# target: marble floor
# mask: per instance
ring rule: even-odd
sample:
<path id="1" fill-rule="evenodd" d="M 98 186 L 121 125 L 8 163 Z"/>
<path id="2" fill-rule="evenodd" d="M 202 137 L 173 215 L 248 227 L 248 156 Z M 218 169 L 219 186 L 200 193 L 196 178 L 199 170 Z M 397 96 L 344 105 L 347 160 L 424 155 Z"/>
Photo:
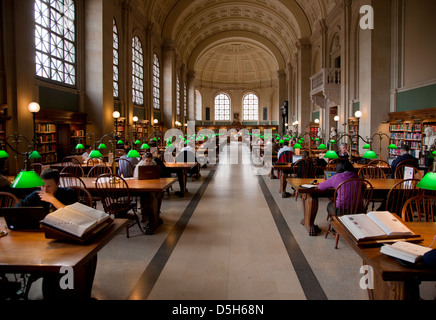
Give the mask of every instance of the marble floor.
<path id="1" fill-rule="evenodd" d="M 136 227 L 131 229 L 131 238 L 127 238 L 124 232 L 116 236 L 99 254 L 92 295 L 98 300 L 368 300 L 367 291 L 360 289 L 360 275 L 361 260 L 347 244 L 341 240 L 338 249 L 334 250 L 334 240 L 331 236 L 325 240 L 324 235 L 327 226 L 326 215 L 327 200 L 321 200 L 316 223 L 323 230 L 317 237 L 310 237 L 300 223 L 303 216 L 302 203 L 294 198 L 282 199 L 279 193 L 279 181 L 257 174 L 259 168 L 254 165 L 248 148 L 240 143 L 234 143 L 221 153 L 219 163 L 201 169 L 201 178 L 195 181 L 188 180 L 188 194 L 182 199 L 173 194 L 179 189 L 176 185 L 170 195 L 164 195 L 161 216 L 164 222 L 153 235 L 142 235 Z M 38 292 L 32 288 L 33 298 L 37 298 Z"/>

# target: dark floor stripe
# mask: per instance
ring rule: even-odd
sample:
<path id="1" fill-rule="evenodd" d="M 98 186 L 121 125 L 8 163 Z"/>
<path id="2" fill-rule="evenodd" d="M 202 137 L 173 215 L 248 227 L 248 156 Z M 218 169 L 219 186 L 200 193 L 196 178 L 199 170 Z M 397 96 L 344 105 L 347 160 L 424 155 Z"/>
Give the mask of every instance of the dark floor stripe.
<path id="1" fill-rule="evenodd" d="M 212 169 L 194 196 L 177 222 L 174 226 L 161 246 L 158 250 L 149 264 L 139 279 L 135 287 L 129 295 L 128 300 L 146 300 L 151 292 L 162 271 L 171 255 L 183 232 L 202 197 L 209 183 L 212 179 L 216 171 Z"/>
<path id="2" fill-rule="evenodd" d="M 280 209 L 274 199 L 262 176 L 259 176 L 258 178 L 261 189 L 264 195 L 270 210 L 280 234 L 301 285 L 304 292 L 308 300 L 327 300 L 327 297 L 317 279 L 290 229 L 286 222 Z"/>

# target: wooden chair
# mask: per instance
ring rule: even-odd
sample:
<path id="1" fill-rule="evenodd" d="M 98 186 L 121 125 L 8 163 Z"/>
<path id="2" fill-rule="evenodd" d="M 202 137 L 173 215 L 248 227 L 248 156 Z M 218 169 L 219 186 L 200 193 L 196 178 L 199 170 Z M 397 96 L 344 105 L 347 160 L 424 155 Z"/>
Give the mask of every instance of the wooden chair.
<path id="1" fill-rule="evenodd" d="M 369 166 L 375 166 L 380 168 L 385 174 L 388 178 L 391 168 L 388 162 L 384 160 L 379 160 L 379 159 L 377 160 L 373 160 L 368 163 Z"/>
<path id="2" fill-rule="evenodd" d="M 103 174 L 112 174 L 112 169 L 106 165 L 104 164 L 97 164 L 92 167 L 88 173 L 87 177 L 89 178 L 92 177 L 97 177 Z"/>
<path id="3" fill-rule="evenodd" d="M 60 173 L 69 173 L 75 176 L 80 177 L 84 177 L 84 173 L 83 169 L 81 165 L 73 164 L 64 166 Z"/>
<path id="4" fill-rule="evenodd" d="M 400 166 L 409 166 L 417 168 L 419 168 L 419 165 L 417 160 L 410 159 L 408 160 L 404 160 L 399 163 L 398 163 L 397 167 Z"/>
<path id="5" fill-rule="evenodd" d="M 7 207 L 13 207 L 17 204 L 19 203 L 19 199 L 13 194 L 8 192 L 0 192 L 0 208 Z"/>
<path id="6" fill-rule="evenodd" d="M 114 182 L 111 174 L 101 174 L 96 181 L 96 187 L 102 202 L 105 212 L 112 215 L 116 218 L 128 218 L 134 221 L 134 223 L 129 223 L 126 227 L 126 234 L 129 239 L 129 229 L 137 223 L 141 232 L 143 232 L 137 213 L 137 205 L 131 198 L 128 185 L 124 179 L 119 176 L 116 176 L 119 182 Z M 133 215 L 128 213 L 133 210 Z"/>
<path id="7" fill-rule="evenodd" d="M 71 165 L 81 165 L 81 163 L 77 158 L 77 156 L 66 156 L 68 157 L 64 157 L 62 161 L 62 165 L 63 167 Z"/>
<path id="8" fill-rule="evenodd" d="M 394 177 L 396 179 L 404 179 L 405 168 L 408 167 L 413 169 L 413 177 L 418 179 L 422 179 L 422 175 L 418 168 L 408 165 L 398 165 L 395 170 Z"/>
<path id="9" fill-rule="evenodd" d="M 370 201 L 371 202 L 373 191 L 373 187 L 369 181 L 362 179 L 350 179 L 340 184 L 335 190 L 333 203 L 328 205 L 327 209 L 330 220 L 334 217 L 363 213 L 367 212 Z M 338 249 L 339 234 L 335 231 L 330 223 L 326 232 L 325 239 L 330 234 L 334 236 L 336 240 L 335 243 L 335 249 Z M 337 205 L 338 201 L 341 205 Z"/>
<path id="10" fill-rule="evenodd" d="M 338 161 L 337 159 L 332 159 L 334 160 L 330 160 L 327 165 L 325 171 L 336 171 L 336 169 Z"/>
<path id="11" fill-rule="evenodd" d="M 306 179 L 315 178 L 317 168 L 314 162 L 310 159 L 301 159 L 294 164 L 294 172 L 296 176 L 296 178 L 301 178 Z"/>
<path id="12" fill-rule="evenodd" d="M 386 179 L 387 177 L 384 171 L 379 167 L 371 165 L 366 165 L 359 170 L 358 175 L 363 179 Z"/>
<path id="13" fill-rule="evenodd" d="M 404 221 L 409 222 L 436 222 L 436 197 L 427 195 L 418 195 L 407 200 L 403 207 L 402 214 L 401 216 Z"/>
<path id="14" fill-rule="evenodd" d="M 118 174 L 124 176 L 125 178 L 129 177 L 133 177 L 133 175 L 135 167 L 128 159 L 123 158 L 119 158 L 118 160 L 117 158 L 118 164 Z"/>
<path id="15" fill-rule="evenodd" d="M 104 163 L 103 159 L 97 158 L 91 158 L 87 160 L 87 166 L 94 166 L 100 164 L 104 164 Z"/>
<path id="16" fill-rule="evenodd" d="M 389 192 L 386 199 L 386 205 L 385 210 L 398 215 L 401 216 L 403 207 L 407 200 L 415 196 L 423 194 L 424 190 L 416 187 L 420 180 L 414 179 L 408 179 L 400 182 L 393 186 Z"/>
<path id="17" fill-rule="evenodd" d="M 66 188 L 69 187 L 77 186 L 79 187 L 86 188 L 86 186 L 84 182 L 81 178 L 74 175 L 70 173 L 61 173 L 60 176 L 60 187 Z"/>
<path id="18" fill-rule="evenodd" d="M 79 202 L 90 207 L 94 207 L 95 209 L 95 205 L 93 199 L 93 198 L 89 191 L 85 188 L 77 186 L 72 186 L 68 187 L 77 192 Z"/>
<path id="19" fill-rule="evenodd" d="M 43 166 L 41 163 L 33 163 L 32 162 L 31 167 L 39 176 L 41 174 Z"/>

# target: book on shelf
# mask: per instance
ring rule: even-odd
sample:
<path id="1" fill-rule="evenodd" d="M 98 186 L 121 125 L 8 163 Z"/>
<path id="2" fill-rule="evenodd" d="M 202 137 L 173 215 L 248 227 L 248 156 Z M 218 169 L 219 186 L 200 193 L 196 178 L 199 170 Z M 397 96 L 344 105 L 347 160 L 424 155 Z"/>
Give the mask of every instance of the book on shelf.
<path id="1" fill-rule="evenodd" d="M 339 222 L 347 229 L 357 243 L 369 241 L 382 242 L 386 240 L 400 239 L 407 239 L 416 240 L 421 237 L 412 231 L 402 222 L 400 218 L 390 212 L 384 211 L 378 212 L 376 211 L 365 214 L 345 215 L 338 218 Z"/>
<path id="2" fill-rule="evenodd" d="M 432 250 L 431 248 L 422 246 L 421 245 L 400 241 L 402 242 L 397 242 L 391 245 L 389 244 L 385 244 L 381 247 L 380 252 L 384 254 L 413 264 L 417 262 L 428 252 Z"/>
<path id="3" fill-rule="evenodd" d="M 47 215 L 41 222 L 41 226 L 45 232 L 46 238 L 54 239 L 75 240 L 82 242 L 86 241 L 112 223 L 113 219 L 106 213 L 77 202 L 73 204 L 57 210 Z"/>

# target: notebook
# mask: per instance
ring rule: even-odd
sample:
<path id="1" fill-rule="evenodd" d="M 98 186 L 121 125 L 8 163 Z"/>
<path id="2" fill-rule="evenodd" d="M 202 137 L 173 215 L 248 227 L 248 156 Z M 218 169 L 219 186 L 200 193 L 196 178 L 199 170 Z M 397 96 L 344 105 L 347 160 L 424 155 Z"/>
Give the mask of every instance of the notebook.
<path id="1" fill-rule="evenodd" d="M 14 207 L 10 208 L 2 208 L 1 211 L 4 216 L 5 221 L 9 229 L 13 231 L 24 230 L 33 230 L 40 229 L 40 221 L 44 219 L 47 214 L 43 207 Z"/>
<path id="2" fill-rule="evenodd" d="M 144 180 L 155 179 L 159 179 L 160 177 L 160 167 L 157 165 L 153 165 L 149 166 L 139 166 L 138 169 L 138 180 Z"/>

